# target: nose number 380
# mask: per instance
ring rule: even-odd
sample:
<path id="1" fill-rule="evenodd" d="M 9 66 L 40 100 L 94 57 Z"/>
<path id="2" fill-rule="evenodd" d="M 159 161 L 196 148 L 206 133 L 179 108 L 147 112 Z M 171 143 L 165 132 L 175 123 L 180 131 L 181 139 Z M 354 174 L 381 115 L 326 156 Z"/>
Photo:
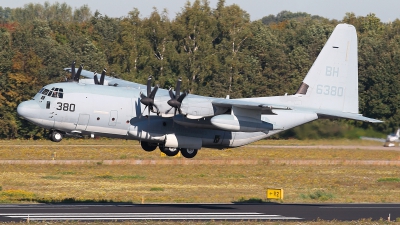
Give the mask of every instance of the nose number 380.
<path id="1" fill-rule="evenodd" d="M 72 104 L 67 103 L 57 102 L 58 108 L 57 106 L 56 110 L 60 110 L 74 112 L 75 110 L 75 104 L 71 103 Z"/>

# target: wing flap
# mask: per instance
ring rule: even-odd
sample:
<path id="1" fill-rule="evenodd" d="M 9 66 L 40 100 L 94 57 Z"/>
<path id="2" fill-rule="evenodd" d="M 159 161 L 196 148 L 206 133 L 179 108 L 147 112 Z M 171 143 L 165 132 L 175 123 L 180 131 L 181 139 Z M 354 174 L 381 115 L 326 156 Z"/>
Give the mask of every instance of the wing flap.
<path id="1" fill-rule="evenodd" d="M 243 100 L 229 99 L 218 99 L 213 101 L 212 100 L 212 105 L 216 107 L 228 108 L 232 108 L 234 106 L 240 108 L 254 110 L 261 110 L 262 114 L 264 114 L 277 115 L 271 110 L 291 110 L 291 108 L 286 106 L 271 104 L 265 104 L 258 102 L 247 101 Z"/>

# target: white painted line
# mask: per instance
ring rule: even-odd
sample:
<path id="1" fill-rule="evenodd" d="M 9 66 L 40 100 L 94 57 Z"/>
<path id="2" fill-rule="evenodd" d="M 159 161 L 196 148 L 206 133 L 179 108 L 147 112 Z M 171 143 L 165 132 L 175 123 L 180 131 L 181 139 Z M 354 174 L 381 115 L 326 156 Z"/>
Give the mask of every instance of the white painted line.
<path id="1" fill-rule="evenodd" d="M 109 215 L 113 215 L 117 216 L 124 215 L 263 215 L 265 214 L 254 212 L 240 212 L 236 213 L 230 212 L 226 212 L 228 213 L 30 213 L 16 213 L 0 214 L 4 216 L 9 215 L 18 215 L 22 216 L 26 215 L 35 216 L 67 216 L 74 215 L 83 216 L 88 215 L 86 216 L 91 216 L 102 215 L 100 216 Z"/>
<path id="2" fill-rule="evenodd" d="M 138 218 L 148 217 L 151 218 L 157 218 L 161 216 L 170 218 L 173 217 L 193 217 L 200 218 L 205 216 L 212 217 L 225 217 L 229 218 L 238 217 L 250 217 L 248 218 L 255 217 L 272 217 L 281 216 L 279 215 L 156 215 L 152 216 L 146 215 L 128 215 L 124 216 L 110 216 L 108 217 L 117 218 L 123 218 L 132 217 L 134 216 Z M 29 216 L 31 218 L 40 218 L 44 217 L 49 218 L 96 218 L 105 217 L 104 215 L 92 216 L 42 216 L 22 215 L 18 216 L 8 216 L 6 217 L 13 218 L 20 218 L 24 217 L 24 218 Z"/>
<path id="3" fill-rule="evenodd" d="M 400 206 L 389 207 L 388 205 L 388 207 L 384 206 L 386 207 L 371 207 L 367 206 L 365 207 L 361 206 L 357 207 L 355 206 L 351 207 L 347 207 L 343 206 L 345 207 L 319 207 L 319 208 L 336 209 L 363 209 L 367 208 L 374 209 L 400 209 Z"/>
<path id="4" fill-rule="evenodd" d="M 228 217 L 213 217 L 205 216 L 203 217 L 140 217 L 142 218 L 134 217 L 127 217 L 123 218 L 111 217 L 107 217 L 85 218 L 79 218 L 81 217 L 73 218 L 62 218 L 64 217 L 56 218 L 49 218 L 45 217 L 33 218 L 29 217 L 29 220 L 41 221 L 52 220 L 107 220 L 299 220 L 303 218 L 293 217 L 278 216 L 276 217 L 266 217 L 262 216 L 254 217 L 238 217 L 234 218 Z M 23 217 L 25 218 L 20 218 L 23 219 L 28 219 L 28 217 Z"/>

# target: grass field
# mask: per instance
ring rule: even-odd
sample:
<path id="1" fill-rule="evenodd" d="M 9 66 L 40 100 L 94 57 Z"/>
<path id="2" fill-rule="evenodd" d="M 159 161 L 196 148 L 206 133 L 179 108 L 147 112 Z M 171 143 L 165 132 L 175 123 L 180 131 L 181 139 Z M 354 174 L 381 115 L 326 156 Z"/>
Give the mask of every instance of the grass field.
<path id="1" fill-rule="evenodd" d="M 337 203 L 368 202 L 372 203 L 393 202 L 400 202 L 400 166 L 360 165 L 307 165 L 265 164 L 261 163 L 215 164 L 216 161 L 224 159 L 246 159 L 250 160 L 275 159 L 306 159 L 386 160 L 393 161 L 400 160 L 400 151 L 384 150 L 363 150 L 363 146 L 373 145 L 377 143 L 344 140 L 336 141 L 327 141 L 328 146 L 341 144 L 347 146 L 356 145 L 361 147 L 354 149 L 307 149 L 307 145 L 322 145 L 324 141 L 261 141 L 254 145 L 280 145 L 284 144 L 300 146 L 296 149 L 274 148 L 265 148 L 252 146 L 223 150 L 202 149 L 194 159 L 161 157 L 159 150 L 149 153 L 142 150 L 137 142 L 116 140 L 71 140 L 56 144 L 46 141 L 0 141 L 0 159 L 23 160 L 29 159 L 50 160 L 56 155 L 55 160 L 95 160 L 94 162 L 66 165 L 38 164 L 0 164 L 0 202 L 92 202 L 102 201 L 111 202 L 156 203 L 186 202 L 190 203 L 233 202 L 253 200 L 265 201 L 265 188 L 284 188 L 284 203 L 304 203 L 327 202 Z M 172 160 L 196 161 L 201 159 L 202 164 L 179 164 L 131 165 L 122 163 L 114 165 L 104 165 L 101 160 L 129 160 L 131 159 L 151 159 L 161 162 Z"/>

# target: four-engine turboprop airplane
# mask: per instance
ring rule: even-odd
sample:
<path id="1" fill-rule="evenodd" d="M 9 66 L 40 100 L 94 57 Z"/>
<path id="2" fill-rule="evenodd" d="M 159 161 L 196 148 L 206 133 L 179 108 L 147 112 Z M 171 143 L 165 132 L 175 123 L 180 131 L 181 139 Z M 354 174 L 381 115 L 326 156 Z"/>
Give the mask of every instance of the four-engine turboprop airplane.
<path id="1" fill-rule="evenodd" d="M 81 66 L 75 74 L 75 64 L 69 69 L 75 82 L 65 82 L 46 85 L 31 100 L 23 102 L 17 108 L 18 114 L 27 120 L 51 131 L 50 140 L 59 142 L 64 135 L 89 136 L 100 136 L 139 140 L 144 150 L 153 151 L 158 147 L 169 156 L 175 155 L 180 151 L 184 157 L 193 158 L 201 147 L 221 149 L 242 146 L 305 123 L 321 118 L 343 118 L 371 122 L 382 122 L 358 114 L 358 63 L 356 30 L 352 25 L 339 24 L 333 32 L 295 94 L 279 96 L 236 99 L 230 99 L 206 97 L 180 92 L 180 81 L 178 81 L 175 93 L 171 90 L 152 88 L 150 77 L 147 86 L 106 76 L 104 70 L 99 81 L 95 73 L 83 70 Z M 79 75 L 90 79 L 79 80 Z"/>

